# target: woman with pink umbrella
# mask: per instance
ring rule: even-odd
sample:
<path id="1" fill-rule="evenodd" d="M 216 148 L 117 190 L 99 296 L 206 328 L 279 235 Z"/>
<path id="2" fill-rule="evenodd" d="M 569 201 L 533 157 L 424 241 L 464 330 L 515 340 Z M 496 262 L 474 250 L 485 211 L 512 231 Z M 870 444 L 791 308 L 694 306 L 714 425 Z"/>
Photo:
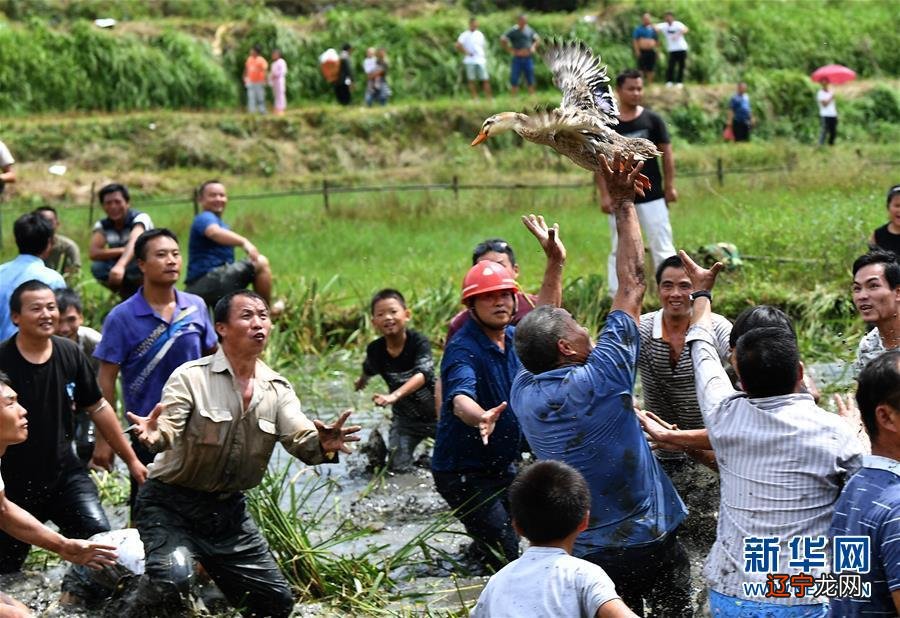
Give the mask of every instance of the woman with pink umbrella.
<path id="1" fill-rule="evenodd" d="M 853 80 L 856 76 L 855 72 L 848 68 L 840 65 L 826 65 L 813 72 L 810 78 L 822 84 L 817 94 L 817 100 L 821 125 L 821 130 L 819 138 L 819 146 L 824 145 L 827 136 L 829 145 L 833 145 L 835 140 L 838 121 L 838 116 L 834 94 L 830 89 L 830 84 L 838 84 Z"/>

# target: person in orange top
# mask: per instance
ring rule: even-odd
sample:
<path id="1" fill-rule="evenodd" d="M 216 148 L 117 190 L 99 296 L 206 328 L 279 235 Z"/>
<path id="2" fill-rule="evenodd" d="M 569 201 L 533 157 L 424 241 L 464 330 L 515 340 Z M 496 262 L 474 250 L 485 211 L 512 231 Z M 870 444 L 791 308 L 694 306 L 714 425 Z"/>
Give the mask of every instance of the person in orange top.
<path id="1" fill-rule="evenodd" d="M 266 76 L 268 65 L 267 61 L 261 56 L 261 49 L 259 45 L 254 45 L 248 57 L 245 62 L 245 68 L 243 78 L 247 93 L 247 105 L 248 113 L 253 113 L 257 111 L 262 114 L 266 114 L 265 99 L 265 94 Z"/>

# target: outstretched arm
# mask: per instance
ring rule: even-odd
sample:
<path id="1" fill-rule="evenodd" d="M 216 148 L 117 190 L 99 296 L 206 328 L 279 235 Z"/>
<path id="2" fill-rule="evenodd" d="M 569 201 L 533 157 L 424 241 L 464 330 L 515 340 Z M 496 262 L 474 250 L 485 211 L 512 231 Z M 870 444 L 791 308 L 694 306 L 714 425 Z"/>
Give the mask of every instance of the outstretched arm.
<path id="1" fill-rule="evenodd" d="M 639 223 L 634 204 L 635 194 L 644 195 L 639 176 L 644 162 L 635 163 L 631 157 L 624 161 L 619 153 L 615 153 L 611 167 L 605 156 L 601 156 L 600 171 L 612 202 L 618 236 L 618 245 L 616 255 L 616 272 L 619 282 L 619 287 L 613 300 L 612 309 L 627 312 L 637 323 L 640 316 L 643 297 L 646 287 L 644 272 L 644 250 Z"/>
<path id="2" fill-rule="evenodd" d="M 41 547 L 58 554 L 66 560 L 96 569 L 115 564 L 116 555 L 114 547 L 90 542 L 78 539 L 70 539 L 48 528 L 28 512 L 7 499 L 4 492 L 0 492 L 0 528 L 9 535 L 24 542 Z"/>
<path id="3" fill-rule="evenodd" d="M 552 227 L 548 227 L 542 215 L 535 216 L 534 214 L 522 217 L 523 223 L 538 240 L 545 253 L 547 260 L 544 274 L 536 305 L 547 305 L 560 306 L 562 301 L 562 273 L 566 258 L 566 250 L 559 236 L 559 225 L 555 223 Z"/>

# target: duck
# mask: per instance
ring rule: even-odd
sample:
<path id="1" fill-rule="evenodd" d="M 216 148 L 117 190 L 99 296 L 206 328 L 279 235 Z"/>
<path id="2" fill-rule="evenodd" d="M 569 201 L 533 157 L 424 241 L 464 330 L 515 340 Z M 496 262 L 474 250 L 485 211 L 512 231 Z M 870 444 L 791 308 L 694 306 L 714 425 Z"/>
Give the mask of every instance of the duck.
<path id="1" fill-rule="evenodd" d="M 611 128 L 618 124 L 618 106 L 608 87 L 607 67 L 601 63 L 588 46 L 579 41 L 575 42 L 552 42 L 542 56 L 554 75 L 554 82 L 563 94 L 559 107 L 552 109 L 537 109 L 531 115 L 515 112 L 503 112 L 490 116 L 484 121 L 478 134 L 471 143 L 473 147 L 498 134 L 513 131 L 527 141 L 551 147 L 584 169 L 594 172 L 601 170 L 600 154 L 610 162 L 618 152 L 624 160 L 630 157 L 635 161 L 649 160 L 662 154 L 649 139 L 624 137 Z M 642 174 L 638 177 L 645 188 L 650 189 L 650 180 Z"/>

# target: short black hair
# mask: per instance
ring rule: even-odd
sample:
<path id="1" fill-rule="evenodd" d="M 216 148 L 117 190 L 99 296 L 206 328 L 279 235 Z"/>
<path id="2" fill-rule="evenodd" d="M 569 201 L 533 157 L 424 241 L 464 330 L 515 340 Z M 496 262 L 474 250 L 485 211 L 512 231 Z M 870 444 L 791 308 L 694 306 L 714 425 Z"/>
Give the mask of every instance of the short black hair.
<path id="1" fill-rule="evenodd" d="M 214 323 L 227 323 L 233 299 L 239 296 L 244 296 L 262 301 L 268 310 L 268 305 L 263 297 L 254 291 L 246 289 L 240 289 L 228 293 L 218 300 L 214 308 Z"/>
<path id="2" fill-rule="evenodd" d="M 374 315 L 375 310 L 375 306 L 379 301 L 389 299 L 396 299 L 405 310 L 407 307 L 405 299 L 401 292 L 395 289 L 389 288 L 381 289 L 373 295 L 370 302 L 370 314 Z"/>
<path id="3" fill-rule="evenodd" d="M 7 385 L 8 387 L 13 388 L 13 385 L 11 380 L 7 374 L 1 370 L 0 371 L 0 383 Z"/>
<path id="4" fill-rule="evenodd" d="M 891 187 L 888 191 L 886 199 L 886 207 L 890 207 L 890 203 L 894 196 L 900 195 L 900 183 Z"/>
<path id="5" fill-rule="evenodd" d="M 584 478 L 578 470 L 560 461 L 544 460 L 527 467 L 516 476 L 509 488 L 509 496 L 511 516 L 523 535 L 532 543 L 542 544 L 563 539 L 576 530 L 590 508 L 590 490 Z"/>
<path id="6" fill-rule="evenodd" d="M 744 310 L 734 321 L 729 338 L 729 346 L 734 350 L 740 337 L 751 329 L 763 327 L 781 327 L 790 331 L 796 339 L 796 333 L 791 320 L 781 309 L 768 305 L 759 305 Z"/>
<path id="7" fill-rule="evenodd" d="M 44 252 L 54 235 L 53 225 L 41 215 L 31 211 L 19 217 L 14 224 L 14 235 L 19 254 L 37 256 Z"/>
<path id="8" fill-rule="evenodd" d="M 124 185 L 116 183 L 111 183 L 102 187 L 98 193 L 99 202 L 102 205 L 106 196 L 117 192 L 121 193 L 126 203 L 130 203 L 130 195 L 128 190 Z"/>
<path id="9" fill-rule="evenodd" d="M 344 51 L 348 51 L 352 50 L 352 45 L 349 43 L 344 43 L 341 48 L 343 52 Z"/>
<path id="10" fill-rule="evenodd" d="M 146 260 L 147 244 L 153 239 L 161 237 L 167 237 L 173 239 L 178 245 L 178 239 L 176 234 L 167 228 L 154 228 L 144 231 L 136 240 L 134 246 L 134 256 L 141 261 Z"/>
<path id="11" fill-rule="evenodd" d="M 536 375 L 555 369 L 559 366 L 559 360 L 558 341 L 566 336 L 566 311 L 548 304 L 536 307 L 525 316 L 517 326 L 514 341 L 516 353 L 525 369 Z"/>
<path id="12" fill-rule="evenodd" d="M 38 280 L 33 279 L 24 282 L 14 289 L 9 302 L 10 312 L 18 314 L 21 313 L 22 305 L 21 297 L 25 292 L 44 290 L 52 290 L 48 285 Z"/>
<path id="13" fill-rule="evenodd" d="M 783 327 L 774 326 L 754 328 L 746 332 L 737 340 L 736 351 L 737 370 L 744 390 L 751 397 L 756 398 L 783 395 L 794 392 L 798 376 L 799 354 L 796 338 L 791 331 Z"/>
<path id="14" fill-rule="evenodd" d="M 873 442 L 879 434 L 875 411 L 879 405 L 886 404 L 900 412 L 900 350 L 894 349 L 885 352 L 868 363 L 859 374 L 856 398 L 863 422 L 870 438 Z"/>
<path id="15" fill-rule="evenodd" d="M 891 251 L 887 251 L 882 249 L 873 249 L 855 260 L 852 267 L 852 273 L 854 277 L 861 268 L 870 265 L 879 263 L 884 265 L 884 276 L 891 289 L 893 289 L 900 285 L 900 264 L 897 260 L 897 255 Z"/>
<path id="16" fill-rule="evenodd" d="M 642 78 L 642 75 L 640 71 L 636 69 L 629 69 L 620 73 L 616 78 L 616 89 L 621 88 L 624 84 L 626 80 L 631 79 L 635 79 Z"/>
<path id="17" fill-rule="evenodd" d="M 256 52 L 257 54 L 261 54 L 262 53 L 262 49 L 260 45 L 259 44 L 255 44 L 252 46 L 252 50 Z"/>
<path id="18" fill-rule="evenodd" d="M 202 197 L 207 187 L 212 184 L 224 184 L 220 180 L 216 179 L 205 180 L 198 188 L 197 191 L 197 196 L 198 198 Z"/>
<path id="19" fill-rule="evenodd" d="M 655 279 L 658 287 L 661 282 L 662 274 L 665 269 L 670 268 L 677 268 L 684 269 L 684 264 L 680 256 L 676 255 L 672 255 L 663 260 L 658 266 L 655 273 Z"/>
<path id="20" fill-rule="evenodd" d="M 482 259 L 484 255 L 490 252 L 502 253 L 508 256 L 511 264 L 514 266 L 517 264 L 513 248 L 503 238 L 489 238 L 477 244 L 473 250 L 472 261 L 473 266 L 478 263 Z"/>
<path id="21" fill-rule="evenodd" d="M 47 204 L 35 208 L 34 212 L 38 214 L 42 212 L 49 212 L 53 213 L 54 217 L 58 218 L 58 214 L 57 210 L 53 207 Z"/>
<path id="22" fill-rule="evenodd" d="M 70 307 L 74 307 L 79 314 L 83 314 L 82 302 L 79 294 L 72 288 L 57 289 L 55 292 L 56 301 L 60 314 L 65 313 Z"/>

